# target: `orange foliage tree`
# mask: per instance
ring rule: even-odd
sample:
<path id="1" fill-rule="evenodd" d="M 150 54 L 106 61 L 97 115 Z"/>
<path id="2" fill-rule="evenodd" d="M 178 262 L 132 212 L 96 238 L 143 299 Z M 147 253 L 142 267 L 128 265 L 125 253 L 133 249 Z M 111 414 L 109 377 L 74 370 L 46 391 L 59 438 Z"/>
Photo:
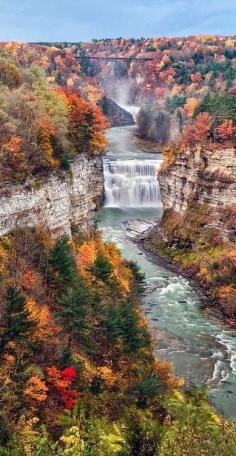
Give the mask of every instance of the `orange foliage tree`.
<path id="1" fill-rule="evenodd" d="M 233 125 L 233 121 L 231 120 L 226 120 L 223 122 L 217 127 L 216 132 L 217 138 L 218 138 L 220 142 L 229 141 L 231 141 L 235 135 L 236 131 L 236 127 Z"/>
<path id="2" fill-rule="evenodd" d="M 183 140 L 183 144 L 186 146 L 192 146 L 196 144 L 202 144 L 208 140 L 210 136 L 211 129 L 213 121 L 213 118 L 208 113 L 204 112 L 205 113 L 200 113 L 197 118 L 196 121 L 189 125 L 184 129 Z"/>
<path id="3" fill-rule="evenodd" d="M 44 381 L 43 381 L 37 376 L 31 376 L 26 383 L 26 386 L 24 390 L 24 395 L 26 399 L 38 403 L 44 402 L 47 398 L 47 393 L 48 389 Z"/>
<path id="4" fill-rule="evenodd" d="M 69 111 L 69 139 L 73 147 L 75 152 L 79 153 L 88 152 L 95 155 L 102 151 L 106 147 L 107 141 L 104 135 L 105 130 L 109 127 L 105 117 L 99 108 L 84 100 L 83 100 L 81 96 L 68 90 L 64 90 L 65 95 L 66 94 Z"/>

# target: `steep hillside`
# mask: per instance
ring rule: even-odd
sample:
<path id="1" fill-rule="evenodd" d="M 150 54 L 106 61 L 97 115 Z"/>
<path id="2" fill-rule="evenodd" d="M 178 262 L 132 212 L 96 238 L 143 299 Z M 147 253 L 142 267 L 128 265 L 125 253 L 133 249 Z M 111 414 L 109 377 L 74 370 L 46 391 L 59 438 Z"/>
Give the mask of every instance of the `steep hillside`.
<path id="1" fill-rule="evenodd" d="M 0 239 L 1 269 L 1 333 L 0 342 L 1 412 L 0 453 L 5 456 L 60 456 L 64 455 L 93 456 L 157 456 L 179 455 L 181 437 L 181 451 L 190 456 L 193 448 L 200 453 L 203 448 L 209 456 L 215 456 L 219 450 L 221 455 L 235 455 L 235 426 L 217 417 L 213 410 L 205 401 L 205 391 L 192 388 L 184 394 L 180 389 L 184 382 L 173 375 L 168 363 L 154 359 L 151 342 L 146 323 L 140 312 L 140 297 L 143 291 L 143 278 L 135 264 L 123 260 L 114 244 L 103 244 L 98 235 L 82 241 L 80 233 L 76 233 L 70 242 L 66 236 L 53 242 L 44 231 L 18 230 Z"/>

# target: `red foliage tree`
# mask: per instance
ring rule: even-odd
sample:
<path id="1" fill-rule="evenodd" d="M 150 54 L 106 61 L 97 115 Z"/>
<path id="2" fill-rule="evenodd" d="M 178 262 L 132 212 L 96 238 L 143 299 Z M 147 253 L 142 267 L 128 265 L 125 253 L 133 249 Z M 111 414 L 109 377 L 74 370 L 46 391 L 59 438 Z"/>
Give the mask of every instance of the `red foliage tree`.
<path id="1" fill-rule="evenodd" d="M 217 138 L 218 138 L 220 142 L 231 141 L 233 141 L 232 140 L 236 133 L 236 128 L 233 124 L 232 120 L 226 120 L 223 122 L 217 127 L 216 132 Z"/>
<path id="2" fill-rule="evenodd" d="M 76 402 L 76 400 L 80 394 L 77 390 L 71 389 L 71 384 L 76 378 L 76 371 L 74 367 L 68 367 L 61 371 L 57 369 L 58 368 L 54 367 L 47 368 L 48 380 L 49 384 L 56 390 L 56 392 L 59 397 L 60 401 L 62 401 L 67 409 L 72 409 Z"/>
<path id="3" fill-rule="evenodd" d="M 192 124 L 187 126 L 184 131 L 183 140 L 183 144 L 186 146 L 192 146 L 195 144 L 202 144 L 208 140 L 210 135 L 211 127 L 212 127 L 213 119 L 208 113 L 204 112 L 205 113 L 200 113 L 197 118 Z"/>

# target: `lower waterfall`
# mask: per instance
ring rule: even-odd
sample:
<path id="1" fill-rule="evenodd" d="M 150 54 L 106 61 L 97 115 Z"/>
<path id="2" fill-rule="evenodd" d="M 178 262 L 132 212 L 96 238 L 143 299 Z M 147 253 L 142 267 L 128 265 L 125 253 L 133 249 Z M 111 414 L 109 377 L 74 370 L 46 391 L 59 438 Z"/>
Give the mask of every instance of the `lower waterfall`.
<path id="1" fill-rule="evenodd" d="M 161 204 L 160 197 L 159 184 L 157 178 L 158 171 L 161 164 L 161 160 L 149 159 L 120 159 L 116 160 L 108 159 L 104 159 L 105 199 L 105 205 L 109 207 L 159 207 Z"/>

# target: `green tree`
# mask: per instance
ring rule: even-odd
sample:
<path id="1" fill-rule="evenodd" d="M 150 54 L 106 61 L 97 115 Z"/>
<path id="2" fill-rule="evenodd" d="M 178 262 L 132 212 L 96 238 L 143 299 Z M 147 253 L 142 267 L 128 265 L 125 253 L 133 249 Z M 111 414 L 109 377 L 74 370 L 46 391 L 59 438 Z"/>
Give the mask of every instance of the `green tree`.
<path id="1" fill-rule="evenodd" d="M 68 347 L 70 347 L 71 342 L 74 337 L 82 345 L 89 346 L 89 340 L 90 326 L 88 318 L 89 300 L 89 295 L 87 290 L 83 283 L 78 278 L 75 283 L 59 300 L 59 304 L 61 305 L 61 310 L 57 313 L 59 320 L 63 321 L 64 328 L 69 335 Z"/>
<path id="2" fill-rule="evenodd" d="M 234 124 L 236 124 L 236 109 L 235 96 L 227 93 L 223 95 L 218 94 L 211 97 L 209 94 L 206 95 L 200 104 L 196 109 L 194 113 L 195 118 L 200 112 L 207 112 L 217 119 L 217 120 L 221 121 L 226 119 L 233 120 Z"/>
<path id="3" fill-rule="evenodd" d="M 145 288 L 145 283 L 146 285 L 145 278 L 145 274 L 144 274 L 140 271 L 140 267 L 138 266 L 136 262 L 130 261 L 129 260 L 128 265 L 132 273 L 133 277 L 134 288 L 134 292 L 138 294 L 142 294 L 144 292 Z"/>
<path id="4" fill-rule="evenodd" d="M 143 411 L 136 409 L 131 409 L 125 418 L 125 427 L 126 447 L 124 452 L 122 452 L 122 456 L 157 456 L 159 453 L 159 449 L 162 431 L 159 421 L 153 419 L 152 413 L 149 411 Z"/>
<path id="5" fill-rule="evenodd" d="M 94 265 L 90 268 L 91 272 L 95 275 L 96 279 L 101 280 L 107 283 L 110 279 L 113 268 L 112 265 L 108 259 L 101 253 L 99 253 L 96 259 Z"/>
<path id="6" fill-rule="evenodd" d="M 49 267 L 51 279 L 59 288 L 72 284 L 75 280 L 77 275 L 75 259 L 74 258 L 71 249 L 68 236 L 64 235 L 62 238 L 57 241 L 51 250 L 49 254 Z"/>
<path id="7" fill-rule="evenodd" d="M 106 319 L 105 318 L 104 324 L 108 331 L 108 337 L 111 342 L 121 339 L 124 352 L 136 352 L 140 349 L 148 344 L 150 340 L 147 330 L 140 325 L 139 315 L 138 314 L 134 303 L 128 300 L 121 304 L 121 306 L 116 307 L 109 307 Z"/>
<path id="8" fill-rule="evenodd" d="M 5 312 L 5 328 L 2 336 L 0 342 L 0 352 L 4 351 L 4 348 L 9 341 L 23 341 L 29 337 L 36 325 L 36 320 L 32 319 L 29 311 L 26 305 L 26 299 L 17 288 L 13 287 L 9 287 L 7 291 L 7 298 Z"/>
<path id="9" fill-rule="evenodd" d="M 172 97 L 166 97 L 165 102 L 166 105 L 169 112 L 172 113 L 176 110 L 174 109 L 181 107 L 185 104 L 186 100 L 186 96 L 182 95 L 175 95 Z"/>

